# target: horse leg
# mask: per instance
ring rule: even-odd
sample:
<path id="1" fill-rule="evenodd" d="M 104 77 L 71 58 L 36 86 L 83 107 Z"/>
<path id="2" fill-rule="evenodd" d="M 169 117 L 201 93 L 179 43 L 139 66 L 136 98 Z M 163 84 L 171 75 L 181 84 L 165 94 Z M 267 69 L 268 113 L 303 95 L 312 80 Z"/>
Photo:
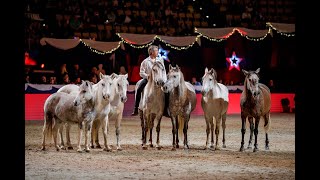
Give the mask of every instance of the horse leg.
<path id="1" fill-rule="evenodd" d="M 105 118 L 101 119 L 102 128 L 104 140 L 104 146 L 103 150 L 106 151 L 110 152 L 112 150 L 109 146 L 107 142 L 108 126 L 108 117 L 106 114 Z"/>
<path id="2" fill-rule="evenodd" d="M 211 143 L 210 148 L 214 150 L 215 149 L 214 144 L 214 128 L 215 124 L 214 126 L 215 117 L 211 117 L 210 121 L 210 125 L 211 129 L 210 127 L 211 131 Z"/>
<path id="3" fill-rule="evenodd" d="M 223 141 L 223 148 L 226 148 L 225 140 L 225 136 L 226 122 L 226 113 L 222 115 L 222 122 L 223 136 L 222 143 Z"/>
<path id="4" fill-rule="evenodd" d="M 116 120 L 115 126 L 117 145 L 117 150 L 120 151 L 123 149 L 120 147 L 120 126 L 122 117 L 122 113 L 120 114 L 119 115 Z"/>
<path id="5" fill-rule="evenodd" d="M 94 148 L 94 144 L 97 139 L 97 135 L 99 131 L 98 130 L 98 123 L 99 123 L 101 122 L 97 119 L 94 119 L 92 124 L 91 137 L 91 148 Z"/>
<path id="6" fill-rule="evenodd" d="M 57 151 L 59 151 L 61 149 L 58 144 L 57 141 L 58 131 L 61 125 L 61 123 L 56 121 L 53 127 L 52 133 L 53 135 L 54 145 Z"/>
<path id="7" fill-rule="evenodd" d="M 269 142 L 268 135 L 268 131 L 270 124 L 270 113 L 268 113 L 264 116 L 265 122 L 264 126 L 265 128 L 265 134 L 266 138 L 265 143 L 265 150 L 269 150 Z"/>
<path id="8" fill-rule="evenodd" d="M 246 130 L 246 117 L 242 112 L 241 114 L 242 126 L 241 130 L 242 136 L 241 144 L 240 151 L 244 151 L 244 138 Z"/>
<path id="9" fill-rule="evenodd" d="M 179 148 L 179 122 L 178 118 L 180 117 L 177 117 L 176 120 L 176 132 L 175 130 L 176 136 L 176 148 Z"/>
<path id="10" fill-rule="evenodd" d="M 220 150 L 220 147 L 218 139 L 219 139 L 220 128 L 221 120 L 221 116 L 217 116 L 216 121 L 215 133 L 216 137 L 216 144 L 215 148 L 216 150 Z"/>
<path id="11" fill-rule="evenodd" d="M 176 144 L 175 137 L 177 133 L 177 129 L 176 128 L 177 126 L 176 117 L 171 116 L 172 128 L 172 134 L 173 138 L 172 142 L 173 148 L 172 146 L 172 151 L 175 151 L 176 149 Z"/>
<path id="12" fill-rule="evenodd" d="M 140 109 L 139 112 L 141 123 L 141 131 L 142 129 L 141 134 L 141 142 L 142 140 L 141 146 L 143 146 L 144 136 L 145 138 L 144 133 L 144 127 L 145 129 L 144 124 L 144 118 L 143 113 Z"/>
<path id="13" fill-rule="evenodd" d="M 71 146 L 70 134 L 71 124 L 69 123 L 64 124 L 66 125 L 66 131 L 67 145 L 67 149 L 70 149 L 68 150 L 73 149 L 72 144 Z"/>
<path id="14" fill-rule="evenodd" d="M 85 124 L 85 152 L 90 152 L 89 138 L 91 130 L 92 125 L 92 121 L 87 121 Z"/>
<path id="15" fill-rule="evenodd" d="M 82 152 L 81 144 L 82 134 L 84 124 L 85 123 L 81 122 L 77 125 L 79 126 L 78 139 L 77 148 L 78 146 L 77 152 Z"/>
<path id="16" fill-rule="evenodd" d="M 159 151 L 161 149 L 159 137 L 160 137 L 160 127 L 162 116 L 158 117 L 157 118 L 157 128 L 156 126 L 157 138 L 156 147 Z"/>
<path id="17" fill-rule="evenodd" d="M 143 135 L 142 136 L 142 148 L 145 150 L 147 150 L 146 142 L 147 140 L 146 141 L 147 137 L 148 127 L 147 121 L 148 121 L 147 117 L 148 118 L 145 114 L 144 112 L 143 116 L 142 125 L 143 126 L 142 131 Z"/>
<path id="18" fill-rule="evenodd" d="M 184 122 L 185 120 L 183 132 L 184 134 L 184 149 L 189 149 L 187 134 L 188 128 L 188 124 L 190 116 L 188 114 L 185 118 L 184 116 Z"/>
<path id="19" fill-rule="evenodd" d="M 97 122 L 96 126 L 97 124 L 96 129 L 96 139 L 95 137 L 94 141 L 96 145 L 96 149 L 97 148 L 101 149 L 102 147 L 99 142 L 99 131 L 101 127 L 101 121 L 97 121 Z"/>
<path id="20" fill-rule="evenodd" d="M 258 150 L 258 146 L 257 142 L 258 138 L 258 130 L 260 118 L 259 116 L 257 117 L 255 117 L 255 129 L 254 130 L 255 140 L 253 152 L 259 151 Z"/>
<path id="21" fill-rule="evenodd" d="M 251 149 L 252 147 L 252 140 L 254 128 L 253 117 L 248 117 L 248 119 L 250 126 L 250 137 L 247 149 Z"/>
<path id="22" fill-rule="evenodd" d="M 60 147 L 61 149 L 65 149 L 65 146 L 63 138 L 63 133 L 64 125 L 61 125 L 58 131 L 59 131 L 60 139 Z"/>
<path id="23" fill-rule="evenodd" d="M 154 125 L 154 121 L 155 117 L 154 114 L 150 114 L 149 116 L 150 120 L 149 118 L 150 122 L 149 120 L 150 124 L 149 126 L 150 130 L 150 135 L 149 139 L 150 147 L 153 147 L 152 138 L 152 133 Z"/>
<path id="24" fill-rule="evenodd" d="M 208 116 L 205 116 L 206 126 L 206 136 L 207 134 L 206 138 L 207 136 L 206 141 L 206 145 L 205 149 L 209 149 L 210 148 L 209 143 L 209 139 L 210 129 L 209 122 L 210 120 Z"/>

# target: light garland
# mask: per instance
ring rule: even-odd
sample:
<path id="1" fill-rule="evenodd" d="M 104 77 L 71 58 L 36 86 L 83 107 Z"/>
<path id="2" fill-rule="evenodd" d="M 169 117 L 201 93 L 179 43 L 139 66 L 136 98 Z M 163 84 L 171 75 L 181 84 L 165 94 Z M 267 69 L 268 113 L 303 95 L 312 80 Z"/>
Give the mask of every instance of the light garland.
<path id="1" fill-rule="evenodd" d="M 85 47 L 89 48 L 90 51 L 98 54 L 103 55 L 112 53 L 120 47 L 121 41 L 119 41 L 118 46 L 114 48 L 109 51 L 100 51 L 93 48 L 89 45 L 83 41 L 82 40 L 81 38 L 80 41 L 80 42 L 84 44 L 85 46 Z"/>
<path id="2" fill-rule="evenodd" d="M 282 32 L 280 31 L 276 28 L 269 22 L 266 23 L 266 24 L 269 28 L 270 29 L 274 30 L 281 35 L 288 37 L 296 36 L 295 35 L 295 33 L 290 33 Z"/>

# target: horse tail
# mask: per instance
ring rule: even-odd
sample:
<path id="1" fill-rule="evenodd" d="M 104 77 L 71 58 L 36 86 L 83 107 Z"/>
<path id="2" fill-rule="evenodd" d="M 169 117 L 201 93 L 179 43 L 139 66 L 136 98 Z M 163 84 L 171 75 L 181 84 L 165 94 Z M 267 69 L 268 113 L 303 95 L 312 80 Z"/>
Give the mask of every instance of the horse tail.
<path id="1" fill-rule="evenodd" d="M 179 114 L 178 116 L 178 121 L 179 127 L 178 131 L 179 137 L 183 137 L 183 132 L 184 124 L 184 120 Z"/>
<path id="2" fill-rule="evenodd" d="M 268 130 L 269 132 L 271 121 L 270 114 L 269 112 L 266 116 L 265 114 L 264 120 L 265 118 L 265 123 L 264 128 L 266 133 L 268 133 Z"/>
<path id="3" fill-rule="evenodd" d="M 45 136 L 47 136 L 49 138 L 53 137 L 52 136 L 52 131 L 54 118 L 52 113 L 50 112 L 49 112 L 45 114 L 45 125 L 43 131 L 47 132 L 46 133 Z"/>

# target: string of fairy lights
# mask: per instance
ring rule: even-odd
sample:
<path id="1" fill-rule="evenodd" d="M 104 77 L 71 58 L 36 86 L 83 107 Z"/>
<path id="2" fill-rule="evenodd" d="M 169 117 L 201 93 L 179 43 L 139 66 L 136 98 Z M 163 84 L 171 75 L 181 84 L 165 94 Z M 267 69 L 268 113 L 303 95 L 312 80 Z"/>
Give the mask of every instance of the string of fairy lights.
<path id="1" fill-rule="evenodd" d="M 145 44 L 139 45 L 133 43 L 123 38 L 120 33 L 116 33 L 117 36 L 121 39 L 116 47 L 108 51 L 101 51 L 91 47 L 90 45 L 86 43 L 81 39 L 80 38 L 80 42 L 84 44 L 90 51 L 98 54 L 103 55 L 112 53 L 118 49 L 121 45 L 121 43 L 125 43 L 132 47 L 137 49 L 141 49 L 146 48 L 153 44 L 157 39 L 166 45 L 166 46 L 176 50 L 186 50 L 193 46 L 201 37 L 205 38 L 211 41 L 220 42 L 226 40 L 232 36 L 236 31 L 243 37 L 244 37 L 249 40 L 254 41 L 261 41 L 265 39 L 269 34 L 272 36 L 272 32 L 273 30 L 280 34 L 284 36 L 289 37 L 295 36 L 295 33 L 289 33 L 281 31 L 268 22 L 266 24 L 268 28 L 268 30 L 263 36 L 259 37 L 251 37 L 249 36 L 241 30 L 237 28 L 233 28 L 231 32 L 221 38 L 214 38 L 200 32 L 198 30 L 195 26 L 194 30 L 196 34 L 197 33 L 199 34 L 196 36 L 194 41 L 190 44 L 186 46 L 176 46 L 169 43 L 162 39 L 161 38 L 160 36 L 156 35 L 154 37 L 151 41 Z"/>

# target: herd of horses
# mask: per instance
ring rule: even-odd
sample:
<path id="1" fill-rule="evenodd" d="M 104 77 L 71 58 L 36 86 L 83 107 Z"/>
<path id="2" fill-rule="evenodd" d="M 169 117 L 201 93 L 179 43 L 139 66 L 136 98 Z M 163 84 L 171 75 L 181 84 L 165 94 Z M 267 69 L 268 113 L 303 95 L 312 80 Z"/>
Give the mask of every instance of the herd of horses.
<path id="1" fill-rule="evenodd" d="M 123 114 L 124 104 L 127 100 L 128 75 L 119 75 L 114 73 L 110 75 L 100 74 L 100 80 L 96 85 L 84 79 L 80 85 L 68 84 L 59 89 L 56 93 L 51 94 L 46 100 L 44 106 L 44 118 L 42 150 L 46 150 L 46 138 L 53 138 L 55 147 L 58 152 L 61 149 L 73 149 L 70 140 L 70 125 L 76 123 L 79 129 L 77 148 L 78 152 L 89 152 L 91 148 L 102 148 L 99 142 L 98 134 L 101 127 L 103 133 L 104 143 L 103 150 L 108 151 L 112 150 L 108 144 L 108 130 L 109 120 L 115 120 L 117 144 L 117 150 L 122 150 L 120 143 L 120 127 Z M 168 112 L 171 118 L 172 126 L 172 151 L 179 147 L 179 137 L 183 137 L 183 148 L 188 150 L 188 124 L 191 112 L 195 109 L 197 99 L 194 86 L 185 80 L 180 68 L 177 64 L 175 67 L 169 65 L 168 74 L 162 63 L 154 63 L 152 70 L 148 77 L 148 82 L 142 93 L 139 108 L 139 116 L 141 120 L 141 141 L 142 149 L 148 149 L 147 140 L 149 135 L 149 146 L 153 148 L 152 133 L 154 124 L 157 123 L 156 129 L 157 135 L 156 148 L 161 150 L 160 139 L 160 126 L 165 104 L 165 93 L 169 93 L 169 101 Z M 244 85 L 244 89 L 240 97 L 241 117 L 242 122 L 241 133 L 242 137 L 240 151 L 244 151 L 244 137 L 246 130 L 246 119 L 250 124 L 250 137 L 247 149 L 252 149 L 252 136 L 255 135 L 253 153 L 259 149 L 257 143 L 259 122 L 261 117 L 263 118 L 265 131 L 265 150 L 269 149 L 268 131 L 271 123 L 270 116 L 271 99 L 270 92 L 267 86 L 259 82 L 259 75 L 260 67 L 256 71 L 250 71 L 242 70 L 245 76 Z M 224 85 L 217 82 L 217 72 L 212 68 L 210 69 L 206 68 L 202 80 L 202 91 L 201 106 L 204 112 L 204 116 L 206 124 L 206 149 L 220 150 L 219 140 L 220 126 L 222 126 L 222 147 L 226 149 L 225 134 L 227 113 L 229 102 L 228 93 L 228 88 Z M 82 130 L 85 130 L 85 149 L 81 148 Z M 67 142 L 65 146 L 62 131 L 66 127 L 66 136 Z M 60 137 L 60 143 L 57 142 L 58 132 Z M 140 81 L 138 81 L 135 88 L 137 88 Z M 209 138 L 210 132 L 211 134 L 210 143 Z"/>

